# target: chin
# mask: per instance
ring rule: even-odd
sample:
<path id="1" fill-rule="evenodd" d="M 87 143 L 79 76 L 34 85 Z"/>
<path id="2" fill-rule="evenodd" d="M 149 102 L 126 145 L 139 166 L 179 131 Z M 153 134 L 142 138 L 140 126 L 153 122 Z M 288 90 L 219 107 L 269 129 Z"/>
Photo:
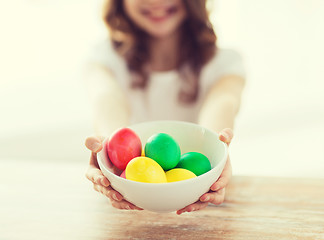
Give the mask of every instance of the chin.
<path id="1" fill-rule="evenodd" d="M 173 34 L 174 32 L 175 34 L 176 29 L 166 29 L 160 28 L 156 28 L 154 29 L 147 29 L 146 31 L 151 37 L 156 38 L 162 38 L 167 37 Z"/>
<path id="2" fill-rule="evenodd" d="M 171 32 L 150 32 L 149 35 L 153 38 L 163 38 L 167 37 L 171 35 Z"/>

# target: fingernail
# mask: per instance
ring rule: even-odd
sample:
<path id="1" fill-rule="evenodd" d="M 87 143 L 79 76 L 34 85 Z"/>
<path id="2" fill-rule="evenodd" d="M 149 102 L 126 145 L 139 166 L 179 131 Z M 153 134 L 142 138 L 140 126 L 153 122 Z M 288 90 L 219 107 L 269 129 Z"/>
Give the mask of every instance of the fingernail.
<path id="1" fill-rule="evenodd" d="M 205 197 L 201 200 L 205 201 L 208 201 L 210 199 L 207 195 L 207 197 Z"/>
<path id="2" fill-rule="evenodd" d="M 94 142 L 92 147 L 94 152 L 96 152 L 100 149 L 101 145 L 99 142 Z"/>
<path id="3" fill-rule="evenodd" d="M 97 184 L 101 184 L 101 180 L 100 177 L 97 177 L 95 180 L 96 185 Z"/>
<path id="4" fill-rule="evenodd" d="M 186 212 L 190 212 L 193 211 L 193 207 L 188 207 L 190 208 L 187 208 Z"/>
<path id="5" fill-rule="evenodd" d="M 109 185 L 106 181 L 104 177 L 102 177 L 101 180 L 101 184 L 106 187 L 110 186 Z"/>
<path id="6" fill-rule="evenodd" d="M 221 188 L 218 186 L 214 187 L 212 187 L 211 190 L 213 191 L 217 191 Z"/>
<path id="7" fill-rule="evenodd" d="M 229 137 L 227 133 L 222 133 L 222 136 L 226 139 L 230 138 Z"/>
<path id="8" fill-rule="evenodd" d="M 129 205 L 126 205 L 126 209 L 128 210 L 132 210 L 131 209 Z"/>
<path id="9" fill-rule="evenodd" d="M 100 179 L 100 184 L 103 185 L 104 185 L 104 178 L 102 176 Z"/>
<path id="10" fill-rule="evenodd" d="M 119 201 L 116 195 L 114 193 L 113 195 L 113 199 L 117 201 Z"/>

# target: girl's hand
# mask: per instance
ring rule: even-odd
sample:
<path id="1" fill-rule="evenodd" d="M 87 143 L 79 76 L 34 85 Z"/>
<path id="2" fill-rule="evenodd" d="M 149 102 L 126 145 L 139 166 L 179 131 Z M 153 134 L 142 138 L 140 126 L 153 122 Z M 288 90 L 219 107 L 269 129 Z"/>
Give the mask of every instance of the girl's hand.
<path id="1" fill-rule="evenodd" d="M 95 190 L 101 193 L 109 198 L 113 207 L 120 209 L 137 210 L 142 210 L 142 209 L 125 200 L 121 194 L 113 189 L 110 185 L 109 181 L 102 173 L 99 167 L 97 160 L 97 153 L 101 151 L 103 147 L 102 144 L 102 139 L 95 137 L 90 137 L 86 139 L 85 145 L 88 149 L 92 151 L 90 161 L 89 167 L 86 173 L 86 177 L 92 182 Z M 111 162 L 110 165 L 110 169 L 115 173 L 120 173 L 120 170 L 115 167 Z"/>
<path id="2" fill-rule="evenodd" d="M 228 157 L 227 161 L 223 170 L 220 176 L 216 182 L 211 186 L 210 191 L 202 195 L 198 201 L 185 207 L 184 208 L 177 211 L 178 216 L 179 215 L 185 212 L 190 212 L 200 210 L 204 208 L 210 203 L 217 205 L 219 205 L 224 202 L 225 194 L 225 188 L 227 185 L 232 175 L 232 169 L 229 157 Z M 233 137 L 233 132 L 231 129 L 227 128 L 223 130 L 222 130 L 219 135 L 219 139 L 224 142 L 229 146 L 230 143 Z"/>

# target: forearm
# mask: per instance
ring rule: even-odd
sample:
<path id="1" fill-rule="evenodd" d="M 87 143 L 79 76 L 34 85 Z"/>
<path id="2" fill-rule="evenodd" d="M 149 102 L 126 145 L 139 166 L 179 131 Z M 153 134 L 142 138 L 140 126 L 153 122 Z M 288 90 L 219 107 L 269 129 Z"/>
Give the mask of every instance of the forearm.
<path id="1" fill-rule="evenodd" d="M 120 99 L 116 99 L 112 100 L 112 96 L 108 94 L 97 97 L 96 102 L 94 105 L 94 120 L 93 118 L 95 134 L 98 136 L 102 136 L 106 137 L 119 128 L 124 127 L 129 125 L 130 115 L 128 107 L 124 100 Z"/>
<path id="2" fill-rule="evenodd" d="M 93 113 L 93 122 L 95 134 L 98 136 L 102 136 L 107 137 L 114 131 L 119 128 L 129 125 L 130 115 L 130 110 L 128 101 L 124 92 L 113 75 L 110 70 L 100 65 L 93 64 L 88 66 L 88 70 L 86 73 L 86 81 L 88 85 L 87 88 L 89 95 L 90 101 L 92 105 Z"/>
<path id="3" fill-rule="evenodd" d="M 238 76 L 232 76 L 224 77 L 218 81 L 212 88 L 206 97 L 201 109 L 198 119 L 199 124 L 212 130 L 218 132 L 225 128 L 229 128 L 233 129 L 236 116 L 240 108 L 241 96 L 245 83 L 244 79 Z"/>
<path id="4" fill-rule="evenodd" d="M 212 130 L 218 132 L 225 128 L 229 128 L 234 129 L 234 123 L 239 107 L 239 101 L 234 98 L 233 96 L 229 96 L 224 94 L 216 97 L 211 101 L 210 101 L 203 106 L 199 115 L 198 123 L 203 126 Z"/>

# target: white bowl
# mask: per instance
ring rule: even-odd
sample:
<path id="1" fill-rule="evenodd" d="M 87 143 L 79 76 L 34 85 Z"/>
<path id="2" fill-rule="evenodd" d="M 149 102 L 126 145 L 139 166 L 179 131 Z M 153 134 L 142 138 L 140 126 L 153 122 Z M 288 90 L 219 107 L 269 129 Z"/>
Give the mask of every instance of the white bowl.
<path id="1" fill-rule="evenodd" d="M 125 199 L 137 206 L 146 210 L 157 212 L 170 212 L 178 210 L 198 200 L 200 196 L 207 192 L 211 186 L 219 177 L 225 165 L 227 158 L 227 146 L 224 142 L 220 141 L 217 133 L 192 123 L 176 121 L 155 121 L 153 122 L 147 122 L 129 126 L 132 129 L 138 134 L 141 139 L 143 147 L 150 136 L 157 133 L 166 133 L 172 136 L 178 143 L 181 150 L 181 154 L 191 151 L 195 151 L 203 153 L 210 161 L 212 169 L 206 173 L 194 178 L 182 181 L 169 183 L 145 183 L 128 180 L 120 177 L 116 175 L 109 170 L 107 162 L 108 160 L 105 147 L 98 155 L 98 163 L 102 172 L 109 180 L 113 188 L 117 191 L 122 194 Z"/>

